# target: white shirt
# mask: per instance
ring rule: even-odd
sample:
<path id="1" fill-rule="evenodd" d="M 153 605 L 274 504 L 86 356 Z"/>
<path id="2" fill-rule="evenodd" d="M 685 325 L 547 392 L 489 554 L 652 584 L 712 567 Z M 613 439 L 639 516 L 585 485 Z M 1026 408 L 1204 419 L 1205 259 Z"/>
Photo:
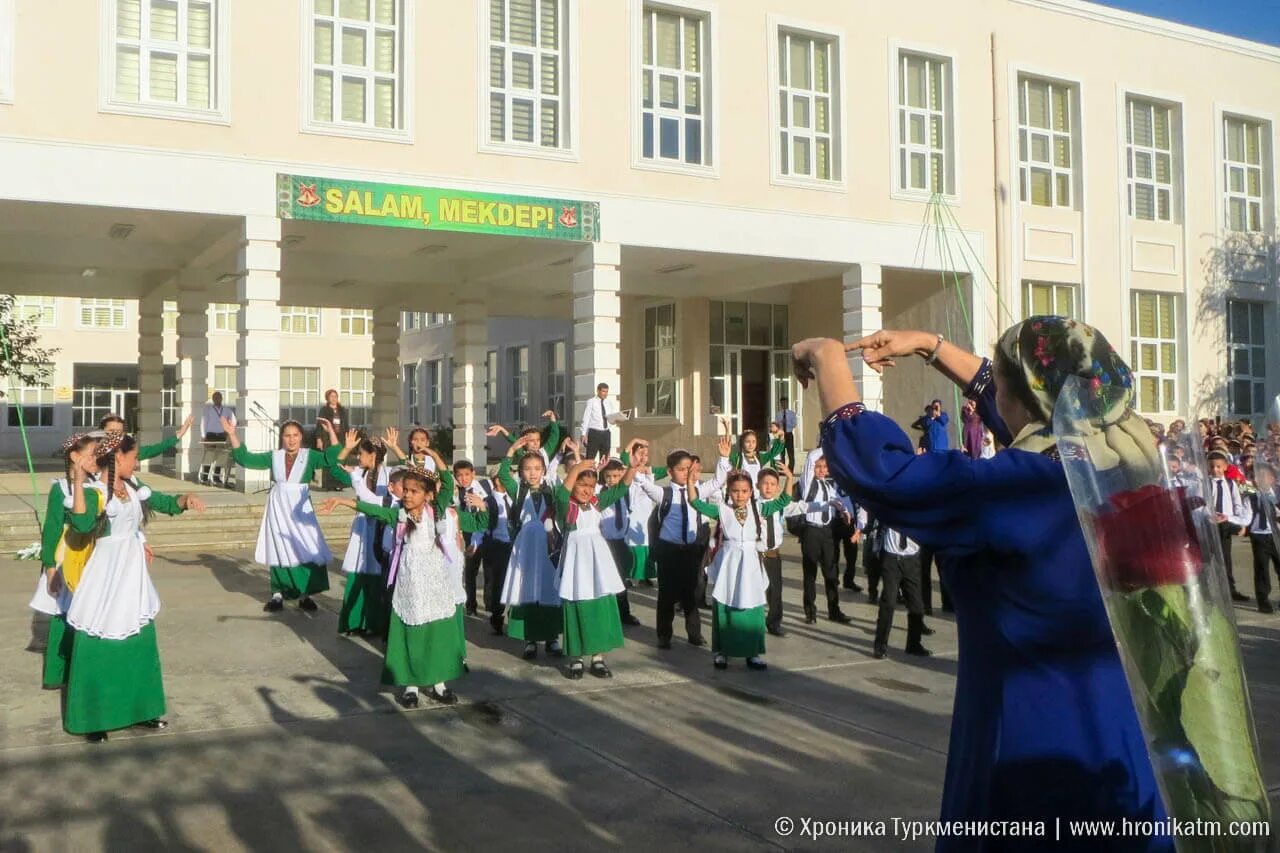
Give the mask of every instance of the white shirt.
<path id="1" fill-rule="evenodd" d="M 775 415 L 774 422 L 778 424 L 784 432 L 793 432 L 797 426 L 798 418 L 795 412 L 789 409 L 785 409 L 780 411 Z"/>
<path id="2" fill-rule="evenodd" d="M 494 487 L 494 480 L 488 480 L 489 487 L 492 491 L 493 502 L 497 505 L 497 514 L 496 521 L 490 518 L 490 522 L 493 526 L 492 535 L 497 542 L 510 543 L 509 513 L 513 499 L 511 495 Z M 480 485 L 483 496 L 488 497 L 483 485 Z"/>
<path id="3" fill-rule="evenodd" d="M 1237 484 L 1224 478 L 1210 478 L 1208 485 L 1208 493 L 1205 498 L 1211 512 L 1216 513 L 1220 512 L 1225 516 L 1226 522 L 1241 527 L 1248 526 L 1250 519 L 1250 513 L 1238 490 Z M 1221 502 L 1219 502 L 1219 495 L 1221 491 Z"/>
<path id="4" fill-rule="evenodd" d="M 590 430 L 608 430 L 610 426 L 608 417 L 618 412 L 617 404 L 606 396 L 603 400 L 597 396 L 589 400 L 585 405 L 583 417 L 581 424 L 581 435 L 585 437 Z"/>
<path id="5" fill-rule="evenodd" d="M 629 527 L 630 488 L 625 496 L 610 507 L 600 510 L 601 515 L 600 530 L 606 540 L 621 540 L 625 538 Z M 596 489 L 597 496 L 606 489 L 602 483 L 598 483 Z"/>
<path id="6" fill-rule="evenodd" d="M 221 434 L 226 431 L 221 423 L 221 418 L 225 417 L 234 427 L 237 423 L 235 408 L 224 405 L 219 406 L 209 402 L 203 407 L 202 418 L 202 435 Z"/>
<path id="7" fill-rule="evenodd" d="M 1247 501 L 1250 512 L 1250 520 L 1248 524 L 1248 529 L 1251 534 L 1271 534 L 1275 516 L 1275 506 L 1274 499 L 1270 501 L 1264 500 L 1261 490 Z"/>
<path id="8" fill-rule="evenodd" d="M 785 531 L 784 519 L 801 515 L 822 509 L 822 505 L 816 502 L 810 503 L 792 501 L 785 506 L 782 511 L 767 518 L 759 547 L 761 551 L 775 550 L 781 547 Z M 773 531 L 772 544 L 769 537 L 770 527 Z M 760 498 L 762 503 L 767 502 L 764 498 Z"/>
<path id="9" fill-rule="evenodd" d="M 453 506 L 459 514 L 471 511 L 465 500 L 466 495 L 474 494 L 483 499 L 487 497 L 477 477 L 465 489 L 455 488 L 454 502 Z M 479 532 L 468 534 L 462 534 L 468 545 L 473 546 L 477 545 L 484 539 L 484 534 Z"/>
<path id="10" fill-rule="evenodd" d="M 659 532 L 659 539 L 672 544 L 695 544 L 699 527 L 703 520 L 702 515 L 691 507 L 686 507 L 686 488 L 671 483 L 672 498 L 669 511 L 662 522 Z M 665 488 L 646 482 L 641 484 L 645 492 L 655 504 L 655 512 L 660 512 Z M 714 481 L 704 481 L 699 483 L 697 489 L 700 500 L 710 502 L 718 493 L 718 487 Z"/>
<path id="11" fill-rule="evenodd" d="M 832 502 L 841 502 L 841 496 L 833 480 L 828 479 L 815 479 L 810 485 L 807 491 L 801 493 L 801 501 L 811 501 L 818 507 L 814 510 L 806 512 L 805 517 L 806 523 L 817 526 L 827 526 L 834 522 L 837 511 L 831 506 Z"/>
<path id="12" fill-rule="evenodd" d="M 914 556 L 919 553 L 919 545 L 901 532 L 885 527 L 882 532 L 882 546 L 885 553 L 892 555 L 904 557 Z"/>

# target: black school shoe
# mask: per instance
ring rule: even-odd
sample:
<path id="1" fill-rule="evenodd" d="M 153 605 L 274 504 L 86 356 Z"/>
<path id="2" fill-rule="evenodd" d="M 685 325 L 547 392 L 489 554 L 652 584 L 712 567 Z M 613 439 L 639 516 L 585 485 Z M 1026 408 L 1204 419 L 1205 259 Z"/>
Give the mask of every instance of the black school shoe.
<path id="1" fill-rule="evenodd" d="M 283 600 L 273 597 L 266 602 L 263 607 L 264 612 L 280 612 L 283 608 Z"/>
<path id="2" fill-rule="evenodd" d="M 315 612 L 318 610 L 318 606 L 312 598 L 308 597 L 304 597 L 299 602 L 299 608 L 306 612 Z"/>
<path id="3" fill-rule="evenodd" d="M 1270 614 L 1275 612 L 1275 607 L 1268 601 L 1263 601 L 1258 603 L 1258 612 L 1266 614 Z"/>
<path id="4" fill-rule="evenodd" d="M 830 613 L 829 617 L 830 621 L 836 622 L 838 624 L 849 624 L 852 622 L 852 618 L 838 610 Z"/>
<path id="5" fill-rule="evenodd" d="M 407 709 L 419 708 L 419 695 L 417 691 L 409 692 L 404 690 L 397 698 L 397 702 L 403 707 Z"/>
<path id="6" fill-rule="evenodd" d="M 664 638 L 659 638 L 657 642 L 657 648 L 664 650 L 668 650 L 672 648 L 672 641 L 670 637 L 666 637 Z"/>
<path id="7" fill-rule="evenodd" d="M 638 626 L 642 624 L 640 620 L 633 615 L 628 614 L 627 616 L 621 618 L 621 623 L 625 626 Z"/>
<path id="8" fill-rule="evenodd" d="M 88 743 L 95 744 L 102 743 L 108 740 L 108 733 L 104 731 L 99 732 L 93 732 L 86 735 L 86 740 Z"/>
<path id="9" fill-rule="evenodd" d="M 604 660 L 594 660 L 590 666 L 590 671 L 592 675 L 598 678 L 612 678 L 613 674 Z"/>
<path id="10" fill-rule="evenodd" d="M 763 660 L 757 657 L 747 658 L 746 665 L 749 670 L 760 671 L 764 671 L 768 669 L 767 663 Z"/>
<path id="11" fill-rule="evenodd" d="M 921 645 L 917 644 L 912 646 L 908 646 L 905 650 L 906 654 L 915 656 L 926 657 L 931 656 L 932 652 Z"/>
<path id="12" fill-rule="evenodd" d="M 585 670 L 583 662 L 581 660 L 577 660 L 570 664 L 566 673 L 567 677 L 573 680 L 578 680 L 583 677 Z"/>
<path id="13" fill-rule="evenodd" d="M 884 659 L 887 655 L 887 649 L 885 645 L 878 643 L 874 645 L 872 655 L 876 659 Z"/>
<path id="14" fill-rule="evenodd" d="M 162 730 L 167 728 L 168 724 L 166 720 L 159 718 L 154 719 L 133 724 L 132 728 L 141 728 L 153 730 Z"/>
<path id="15" fill-rule="evenodd" d="M 437 692 L 434 686 L 427 693 L 428 697 L 434 701 L 444 705 L 452 705 L 457 703 L 458 699 L 456 695 L 451 689 L 446 686 L 443 691 Z"/>
<path id="16" fill-rule="evenodd" d="M 768 634 L 779 637 L 787 636 L 785 630 L 780 626 L 774 625 L 776 626 L 768 626 L 767 629 Z"/>

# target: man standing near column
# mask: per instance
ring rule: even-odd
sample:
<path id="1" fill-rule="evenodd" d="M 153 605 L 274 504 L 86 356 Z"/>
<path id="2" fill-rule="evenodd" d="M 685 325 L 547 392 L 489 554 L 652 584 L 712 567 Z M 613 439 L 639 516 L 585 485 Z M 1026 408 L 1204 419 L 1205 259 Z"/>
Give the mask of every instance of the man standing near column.
<path id="1" fill-rule="evenodd" d="M 779 426 L 784 435 L 784 451 L 786 456 L 788 469 L 795 470 L 795 451 L 794 432 L 798 423 L 797 414 L 789 408 L 789 399 L 784 396 L 779 399 L 781 409 L 774 418 L 774 422 Z"/>
<path id="2" fill-rule="evenodd" d="M 617 404 L 608 399 L 610 389 L 607 383 L 597 384 L 596 396 L 588 402 L 585 407 L 580 432 L 583 444 L 583 460 L 594 460 L 609 457 L 611 449 L 610 417 L 615 416 L 618 411 Z"/>
<path id="3" fill-rule="evenodd" d="M 219 391 L 215 391 L 212 395 L 210 402 L 205 404 L 202 415 L 202 440 L 207 443 L 226 442 L 226 434 L 222 425 L 222 419 L 226 418 L 228 422 L 234 426 L 237 422 L 234 409 L 225 408 L 223 404 L 223 394 Z"/>

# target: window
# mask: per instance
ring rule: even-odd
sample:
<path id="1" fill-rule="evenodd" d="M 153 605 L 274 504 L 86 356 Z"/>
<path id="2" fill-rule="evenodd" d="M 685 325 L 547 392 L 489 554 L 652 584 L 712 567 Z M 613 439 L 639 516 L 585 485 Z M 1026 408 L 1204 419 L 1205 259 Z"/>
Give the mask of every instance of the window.
<path id="1" fill-rule="evenodd" d="M 351 336 L 365 336 L 372 333 L 373 319 L 373 309 L 353 309 L 343 308 L 340 312 L 340 334 Z"/>
<path id="2" fill-rule="evenodd" d="M 0 103 L 13 103 L 13 63 L 15 16 L 15 0 L 0 0 Z"/>
<path id="3" fill-rule="evenodd" d="M 547 408 L 555 412 L 559 420 L 566 421 L 566 396 L 567 380 L 566 347 L 565 340 L 542 343 L 542 371 L 547 376 L 545 391 Z"/>
<path id="4" fill-rule="evenodd" d="M 425 363 L 426 397 L 426 413 L 427 423 L 436 426 L 442 424 L 444 397 L 445 375 L 445 359 L 435 359 Z"/>
<path id="5" fill-rule="evenodd" d="M 419 312 L 402 312 L 401 327 L 403 331 L 415 331 L 422 327 L 423 315 Z"/>
<path id="6" fill-rule="evenodd" d="M 310 335 L 319 335 L 321 326 L 321 311 L 320 307 L 302 306 L 280 306 L 280 328 L 283 333 Z"/>
<path id="7" fill-rule="evenodd" d="M 368 426 L 372 419 L 373 373 L 372 369 L 340 368 L 339 392 L 341 401 L 346 408 L 353 427 Z"/>
<path id="8" fill-rule="evenodd" d="M 223 32 L 219 3 L 214 0 L 110 0 L 109 7 L 112 46 L 109 53 L 111 66 L 109 105 L 144 112 L 160 109 L 165 113 L 188 113 L 195 117 L 222 118 L 221 77 L 224 69 L 219 62 Z"/>
<path id="9" fill-rule="evenodd" d="M 320 372 L 318 368 L 306 367 L 280 367 L 280 417 L 282 421 L 294 420 L 304 425 L 304 430 L 310 429 L 320 405 Z"/>
<path id="10" fill-rule="evenodd" d="M 85 427 L 96 429 L 102 417 L 113 412 L 113 402 L 115 395 L 111 388 L 94 385 L 76 386 L 73 391 L 73 427 Z"/>
<path id="11" fill-rule="evenodd" d="M 56 297 L 50 296 L 16 296 L 14 310 L 17 317 L 38 327 L 54 327 L 57 321 L 56 306 Z"/>
<path id="12" fill-rule="evenodd" d="M 741 397 L 742 356 L 738 349 L 766 350 L 766 374 L 769 378 L 766 393 L 773 395 L 764 402 L 771 414 L 779 409 L 778 402 L 784 395 L 790 398 L 791 356 L 791 339 L 789 323 L 789 306 L 781 304 L 713 301 L 709 305 L 709 378 L 710 404 L 715 413 L 729 418 L 738 431 L 744 406 Z"/>
<path id="13" fill-rule="evenodd" d="M 230 366 L 214 366 L 212 380 L 209 390 L 211 396 L 214 391 L 222 393 L 224 406 L 235 407 L 238 400 L 238 383 L 237 368 L 234 364 Z M 284 386 L 282 381 L 282 390 Z"/>
<path id="14" fill-rule="evenodd" d="M 175 427 L 180 423 L 181 415 L 181 401 L 178 394 L 177 371 L 176 366 L 164 366 L 163 371 L 162 406 L 162 427 Z"/>
<path id="15" fill-rule="evenodd" d="M 567 78 L 566 57 L 568 0 L 489 0 L 489 122 L 487 138 L 490 143 L 549 149 L 566 149 L 570 147 L 566 84 Z"/>
<path id="16" fill-rule="evenodd" d="M 239 305 L 235 303 L 211 303 L 210 307 L 211 319 L 210 327 L 212 331 L 227 332 L 238 332 L 238 315 Z"/>
<path id="17" fill-rule="evenodd" d="M 1171 413 L 1177 411 L 1178 357 L 1178 322 L 1179 298 L 1174 294 L 1134 292 L 1132 296 L 1131 336 L 1131 363 L 1138 383 L 1138 409 L 1145 414 Z"/>
<path id="18" fill-rule="evenodd" d="M 1229 408 L 1232 417 L 1262 418 L 1269 412 L 1266 391 L 1266 348 L 1264 303 L 1228 300 L 1227 333 L 1230 380 L 1228 386 Z"/>
<path id="19" fill-rule="evenodd" d="M 646 5 L 643 10 L 641 144 L 642 157 L 647 160 L 694 165 L 710 165 L 709 86 L 706 46 L 709 19 L 706 15 L 665 9 Z"/>
<path id="20" fill-rule="evenodd" d="M 1020 197 L 1023 202 L 1039 206 L 1072 208 L 1073 184 L 1073 102 L 1072 89 L 1066 85 L 1038 79 L 1019 78 L 1019 127 Z"/>
<path id="21" fill-rule="evenodd" d="M 1227 115 L 1224 119 L 1224 200 L 1227 229 L 1238 232 L 1259 232 L 1263 230 L 1263 123 Z"/>
<path id="22" fill-rule="evenodd" d="M 429 328 L 443 326 L 452 322 L 452 315 L 445 313 L 428 313 L 424 315 L 425 321 L 425 326 Z"/>
<path id="23" fill-rule="evenodd" d="M 176 301 L 163 301 L 162 316 L 163 330 L 167 332 L 176 332 L 178 319 L 178 310 Z"/>
<path id="24" fill-rule="evenodd" d="M 19 386 L 15 384 L 6 396 L 7 424 L 10 428 L 20 426 L 19 414 L 21 416 L 21 424 L 28 428 L 54 426 L 55 391 L 51 388 L 36 386 Z M 53 365 L 44 365 L 43 369 L 45 377 L 52 376 Z"/>
<path id="25" fill-rule="evenodd" d="M 499 418 L 498 409 L 498 353 L 494 350 L 489 350 L 486 356 L 485 374 L 486 408 L 486 421 L 491 424 L 497 423 Z"/>
<path id="26" fill-rule="evenodd" d="M 676 417 L 676 368 L 677 354 L 675 330 L 675 305 L 669 303 L 645 308 L 645 340 L 644 363 L 645 398 L 643 410 L 646 416 Z"/>
<path id="27" fill-rule="evenodd" d="M 80 326 L 85 327 L 107 329 L 125 329 L 125 316 L 126 305 L 124 299 L 90 298 L 80 298 Z"/>
<path id="28" fill-rule="evenodd" d="M 1024 281 L 1023 298 L 1023 318 L 1039 315 L 1056 315 L 1072 318 L 1076 317 L 1075 293 L 1076 289 L 1075 285 Z"/>
<path id="29" fill-rule="evenodd" d="M 900 51 L 898 65 L 898 124 L 899 167 L 898 186 L 902 191 L 932 194 L 954 194 L 954 183 L 951 78 L 951 64 L 949 60 Z"/>
<path id="30" fill-rule="evenodd" d="M 1172 220 L 1173 167 L 1172 111 L 1169 106 L 1146 100 L 1131 98 L 1127 101 L 1127 161 L 1129 214 L 1136 219 L 1168 222 Z"/>
<path id="31" fill-rule="evenodd" d="M 838 101 L 835 90 L 840 78 L 837 46 L 833 39 L 778 29 L 779 170 L 781 175 L 827 181 L 840 179 Z"/>
<path id="32" fill-rule="evenodd" d="M 526 423 L 528 418 L 529 370 L 529 348 L 525 346 L 507 348 L 508 371 L 510 386 L 510 396 L 512 407 L 512 423 Z"/>
<path id="33" fill-rule="evenodd" d="M 405 131 L 404 103 L 404 5 L 403 0 L 310 0 L 314 3 L 312 26 L 312 68 L 308 70 L 312 83 L 310 122 L 334 128 Z"/>
<path id="34" fill-rule="evenodd" d="M 412 425 L 420 425 L 418 377 L 418 367 L 416 363 L 402 364 L 402 396 L 405 408 L 406 422 Z"/>

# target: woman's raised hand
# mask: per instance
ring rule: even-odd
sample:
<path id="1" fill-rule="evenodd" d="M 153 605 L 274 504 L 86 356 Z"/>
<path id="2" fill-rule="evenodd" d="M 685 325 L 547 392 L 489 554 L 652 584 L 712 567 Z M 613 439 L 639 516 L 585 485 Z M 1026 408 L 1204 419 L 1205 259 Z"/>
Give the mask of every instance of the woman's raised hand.
<path id="1" fill-rule="evenodd" d="M 929 354 L 937 343 L 937 336 L 918 331 L 881 330 L 845 346 L 847 352 L 860 351 L 866 364 L 878 373 L 896 364 L 895 359 L 915 355 Z"/>
<path id="2" fill-rule="evenodd" d="M 175 434 L 177 438 L 182 438 L 192 425 L 194 421 L 194 415 L 189 415 L 184 420 L 180 427 L 177 430 Z"/>

